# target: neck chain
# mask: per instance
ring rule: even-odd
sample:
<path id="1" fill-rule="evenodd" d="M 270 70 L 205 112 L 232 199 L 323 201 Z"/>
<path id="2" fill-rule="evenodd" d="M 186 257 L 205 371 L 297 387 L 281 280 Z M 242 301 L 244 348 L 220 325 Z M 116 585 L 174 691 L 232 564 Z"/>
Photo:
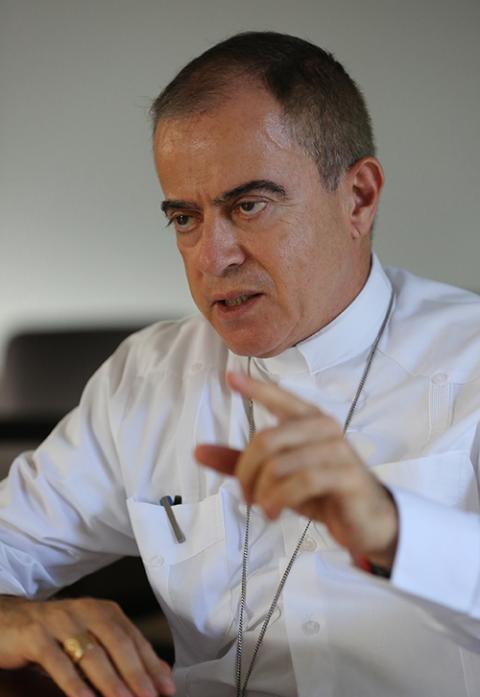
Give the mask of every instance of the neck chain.
<path id="1" fill-rule="evenodd" d="M 238 626 L 235 671 L 236 697 L 245 697 L 247 685 L 251 675 L 257 656 L 268 626 L 284 586 L 312 521 L 308 521 L 298 541 L 275 592 L 261 628 L 247 672 L 242 687 L 242 662 L 244 643 L 244 621 L 247 593 L 247 585 L 249 546 L 249 535 L 251 507 L 248 505 L 245 525 L 242 562 L 241 591 Z M 388 322 L 394 301 L 394 293 L 392 289 L 388 307 L 381 326 L 369 352 L 365 367 L 344 423 L 343 432 L 346 432 L 352 419 L 360 396 L 366 383 L 375 354 Z M 247 400 L 247 415 L 249 427 L 249 442 L 253 437 L 256 430 L 252 400 Z M 250 376 L 251 364 L 251 357 L 248 357 L 248 373 Z"/>

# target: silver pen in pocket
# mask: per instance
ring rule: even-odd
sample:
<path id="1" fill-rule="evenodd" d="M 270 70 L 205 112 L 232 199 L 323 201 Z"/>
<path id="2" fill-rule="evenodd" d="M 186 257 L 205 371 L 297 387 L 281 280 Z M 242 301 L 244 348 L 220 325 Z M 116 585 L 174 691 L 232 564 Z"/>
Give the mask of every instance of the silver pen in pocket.
<path id="1" fill-rule="evenodd" d="M 181 497 L 177 496 L 173 500 L 171 496 L 166 495 L 160 499 L 160 503 L 164 508 L 175 536 L 178 543 L 183 543 L 186 539 L 184 534 L 180 527 L 176 518 L 173 511 L 172 506 L 176 504 L 181 503 Z"/>

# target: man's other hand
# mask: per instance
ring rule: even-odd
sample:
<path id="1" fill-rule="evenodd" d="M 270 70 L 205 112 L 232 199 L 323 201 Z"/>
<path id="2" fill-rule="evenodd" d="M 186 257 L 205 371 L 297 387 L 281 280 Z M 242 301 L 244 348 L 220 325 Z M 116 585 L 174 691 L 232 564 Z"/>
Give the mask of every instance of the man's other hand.
<path id="1" fill-rule="evenodd" d="M 0 668 L 9 669 L 19 668 L 31 663 L 36 663 L 44 669 L 68 697 L 94 697 L 94 692 L 89 688 L 85 679 L 104 697 L 153 697 L 157 695 L 173 695 L 175 691 L 171 677 L 171 668 L 156 655 L 152 647 L 115 602 L 88 598 L 40 602 L 6 596 L 0 596 Z M 91 635 L 92 641 L 88 643 L 83 656 L 75 665 L 62 648 L 66 639 L 86 634 Z"/>
<path id="2" fill-rule="evenodd" d="M 243 452 L 219 445 L 198 445 L 194 452 L 198 461 L 222 473 L 236 476 L 239 480 L 247 503 L 258 505 L 270 519 L 275 519 L 285 507 L 325 524 L 333 538 L 350 552 L 353 558 L 366 557 L 373 563 L 388 569 L 393 565 L 398 535 L 398 513 L 393 498 L 376 477 L 370 473 L 345 437 L 338 422 L 313 405 L 302 400 L 274 384 L 262 382 L 238 373 L 227 373 L 227 382 L 231 388 L 262 405 L 278 418 L 278 425 L 258 432 Z"/>

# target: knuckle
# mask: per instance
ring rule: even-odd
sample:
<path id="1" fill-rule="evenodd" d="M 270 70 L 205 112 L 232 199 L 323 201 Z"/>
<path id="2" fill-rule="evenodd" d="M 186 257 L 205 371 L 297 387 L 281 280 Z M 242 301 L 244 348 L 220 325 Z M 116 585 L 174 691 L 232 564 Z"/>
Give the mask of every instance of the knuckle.
<path id="1" fill-rule="evenodd" d="M 106 692 L 107 697 L 115 697 L 125 694 L 126 687 L 124 683 L 116 676 L 112 675 L 105 679 L 104 688 Z"/>
<path id="2" fill-rule="evenodd" d="M 331 451 L 332 455 L 339 464 L 344 464 L 347 458 L 349 450 L 345 439 L 341 438 L 337 438 L 332 441 L 331 446 Z"/>
<path id="3" fill-rule="evenodd" d="M 351 467 L 350 470 L 345 478 L 345 488 L 354 491 L 360 491 L 364 490 L 366 483 L 369 478 L 367 472 L 367 477 L 365 477 L 365 472 L 357 467 Z"/>
<path id="4" fill-rule="evenodd" d="M 137 689 L 142 692 L 148 679 L 147 678 L 146 674 L 142 671 L 138 669 L 131 669 L 128 674 L 128 679 L 131 684 Z"/>
<path id="5" fill-rule="evenodd" d="M 351 475 L 354 473 L 359 471 L 358 463 L 358 459 L 345 438 L 341 438 L 336 441 L 336 452 L 339 463 L 342 465 L 343 469 Z"/>
<path id="6" fill-rule="evenodd" d="M 321 488 L 323 478 L 322 477 L 322 472 L 316 468 L 308 468 L 301 471 L 299 475 L 301 484 L 304 489 L 312 494 Z"/>
<path id="7" fill-rule="evenodd" d="M 124 614 L 122 609 L 119 604 L 115 601 L 111 600 L 102 600 L 101 602 L 106 612 L 110 613 L 114 615 L 119 615 L 123 616 Z"/>
<path id="8" fill-rule="evenodd" d="M 89 614 L 95 613 L 98 609 L 98 605 L 100 601 L 94 598 L 88 597 L 84 597 L 76 599 L 69 601 L 65 601 L 69 604 L 71 604 L 75 611 L 80 615 Z"/>
<path id="9" fill-rule="evenodd" d="M 50 614 L 52 620 L 58 625 L 64 625 L 71 620 L 72 613 L 69 607 L 63 604 L 53 605 Z"/>
<path id="10" fill-rule="evenodd" d="M 107 624 L 112 621 L 113 618 L 119 617 L 122 612 L 119 605 L 114 601 L 100 599 L 88 598 L 88 606 L 90 614 L 95 618 L 97 624 Z"/>
<path id="11" fill-rule="evenodd" d="M 132 640 L 122 631 L 117 628 L 111 628 L 109 634 L 109 641 L 111 648 L 117 650 L 118 652 L 125 653 L 132 651 L 133 645 Z"/>
<path id="12" fill-rule="evenodd" d="M 107 655 L 104 649 L 100 644 L 95 642 L 95 643 L 88 647 L 88 659 L 93 662 L 97 663 L 106 659 Z"/>
<path id="13" fill-rule="evenodd" d="M 72 695 L 72 697 L 76 695 L 81 694 L 82 690 L 85 690 L 85 685 L 81 679 L 78 676 L 72 675 L 62 680 L 60 686 L 64 692 L 68 695 Z"/>
<path id="14" fill-rule="evenodd" d="M 269 476 L 276 475 L 277 470 L 281 466 L 282 458 L 276 455 L 270 457 L 265 461 L 264 470 L 265 474 Z"/>
<path id="15" fill-rule="evenodd" d="M 317 487 L 319 479 L 318 471 L 313 469 L 306 469 L 301 472 L 300 477 L 302 483 L 305 488 L 312 489 Z"/>
<path id="16" fill-rule="evenodd" d="M 255 434 L 254 438 L 255 448 L 261 453 L 267 453 L 271 450 L 272 446 L 272 442 L 274 437 L 274 428 L 266 428 Z"/>
<path id="17" fill-rule="evenodd" d="M 132 636 L 133 640 L 140 650 L 148 653 L 149 656 L 153 656 L 158 657 L 152 644 L 142 633 L 137 627 L 133 626 L 132 631 Z"/>
<path id="18" fill-rule="evenodd" d="M 343 430 L 340 424 L 332 415 L 325 414 L 319 417 L 322 428 L 327 432 L 332 435 L 336 435 L 343 436 Z"/>
<path id="19" fill-rule="evenodd" d="M 35 643 L 39 649 L 44 649 L 49 642 L 49 635 L 45 627 L 40 621 L 34 620 L 30 625 L 28 629 L 29 636 L 31 641 Z"/>
<path id="20" fill-rule="evenodd" d="M 140 630 L 136 625 L 130 622 L 129 629 L 130 632 L 135 641 L 144 646 L 148 646 L 153 647 L 149 641 Z"/>

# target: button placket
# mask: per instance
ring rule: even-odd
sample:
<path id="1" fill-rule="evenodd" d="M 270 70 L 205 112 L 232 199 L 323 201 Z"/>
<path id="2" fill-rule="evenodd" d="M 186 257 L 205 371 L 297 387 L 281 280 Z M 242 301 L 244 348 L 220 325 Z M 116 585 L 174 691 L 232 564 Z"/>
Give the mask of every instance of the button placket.
<path id="1" fill-rule="evenodd" d="M 430 433 L 431 438 L 441 434 L 447 429 L 450 424 L 451 418 L 451 390 L 448 375 L 442 372 L 438 372 L 432 376 L 430 380 L 429 401 L 429 411 Z"/>
<path id="2" fill-rule="evenodd" d="M 448 375 L 445 373 L 439 372 L 432 376 L 432 382 L 436 385 L 441 385 L 447 382 L 448 380 Z"/>
<path id="3" fill-rule="evenodd" d="M 289 643 L 297 686 L 298 695 L 312 695 L 312 664 L 322 677 L 322 696 L 334 697 L 335 664 L 332 658 L 328 637 L 328 597 L 324 590 L 326 582 L 323 573 L 325 569 L 321 554 L 299 554 L 290 578 L 284 589 L 282 610 Z M 316 539 L 321 548 L 321 538 L 316 531 L 309 530 L 307 534 Z"/>

